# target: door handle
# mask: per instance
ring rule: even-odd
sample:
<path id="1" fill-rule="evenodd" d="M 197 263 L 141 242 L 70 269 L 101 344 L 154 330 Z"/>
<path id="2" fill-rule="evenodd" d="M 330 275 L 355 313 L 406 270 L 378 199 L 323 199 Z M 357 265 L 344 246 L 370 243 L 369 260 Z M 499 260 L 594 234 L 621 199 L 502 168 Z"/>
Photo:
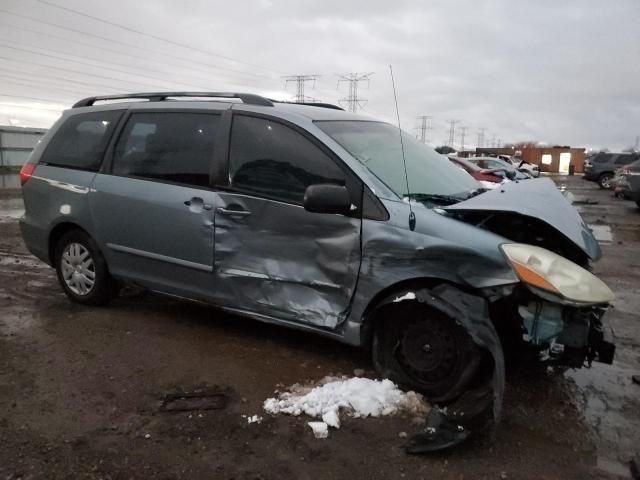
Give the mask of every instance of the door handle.
<path id="1" fill-rule="evenodd" d="M 226 216 L 237 217 L 246 217 L 252 214 L 251 213 L 250 211 L 243 210 L 229 209 L 220 207 L 216 209 L 217 214 L 218 213 Z"/>

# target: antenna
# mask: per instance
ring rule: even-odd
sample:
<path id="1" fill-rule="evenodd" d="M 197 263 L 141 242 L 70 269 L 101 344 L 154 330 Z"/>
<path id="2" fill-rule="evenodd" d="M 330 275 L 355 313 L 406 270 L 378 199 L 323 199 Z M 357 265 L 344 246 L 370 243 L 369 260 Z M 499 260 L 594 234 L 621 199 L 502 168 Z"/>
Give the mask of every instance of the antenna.
<path id="1" fill-rule="evenodd" d="M 410 212 L 409 219 L 409 223 L 410 229 L 412 232 L 415 228 L 416 218 L 412 208 L 408 178 L 403 140 L 397 99 L 395 84 L 392 67 L 393 66 L 389 65 L 392 84 L 394 95 L 394 99 L 398 123 L 398 128 L 400 140 L 403 163 L 406 183 L 408 200 Z"/>

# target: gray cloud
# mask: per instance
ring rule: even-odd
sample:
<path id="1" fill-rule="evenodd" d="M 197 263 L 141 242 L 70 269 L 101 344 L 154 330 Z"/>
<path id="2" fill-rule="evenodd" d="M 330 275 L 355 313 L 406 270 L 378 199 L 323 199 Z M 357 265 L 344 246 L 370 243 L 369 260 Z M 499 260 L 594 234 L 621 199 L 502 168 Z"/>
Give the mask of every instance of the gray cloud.
<path id="1" fill-rule="evenodd" d="M 337 73 L 374 71 L 369 90 L 362 86 L 361 94 L 368 99 L 364 112 L 393 122 L 395 115 L 388 65 L 393 64 L 403 128 L 411 131 L 418 113 L 434 116 L 431 137 L 436 144 L 448 138 L 447 119 L 456 119 L 468 127 L 466 144 L 474 143 L 478 127 L 486 127 L 488 139 L 493 133 L 504 141 L 534 140 L 577 146 L 623 148 L 632 145 L 640 130 L 640 31 L 637 27 L 640 5 L 637 0 L 598 1 L 594 0 L 543 1 L 494 0 L 478 1 L 282 1 L 270 0 L 229 2 L 201 0 L 186 3 L 163 0 L 88 2 L 77 0 L 46 0 L 99 18 L 193 47 L 188 49 L 93 20 L 35 0 L 3 0 L 0 8 L 22 16 L 0 13 L 0 93 L 13 97 L 0 97 L 0 121 L 47 126 L 56 118 L 55 109 L 88 95 L 145 90 L 174 89 L 244 90 L 278 96 L 292 95 L 293 89 L 285 90 L 284 74 L 321 73 L 314 90 L 309 84 L 307 94 L 325 101 L 336 102 L 345 95 L 346 85 L 337 90 Z M 84 35 L 68 29 L 83 31 L 106 39 Z"/>

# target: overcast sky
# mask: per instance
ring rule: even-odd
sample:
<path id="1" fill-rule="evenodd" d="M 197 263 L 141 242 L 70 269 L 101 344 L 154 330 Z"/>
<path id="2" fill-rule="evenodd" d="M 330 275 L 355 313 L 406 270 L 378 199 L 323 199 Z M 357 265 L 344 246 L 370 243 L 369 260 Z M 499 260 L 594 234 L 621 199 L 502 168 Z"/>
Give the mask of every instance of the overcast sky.
<path id="1" fill-rule="evenodd" d="M 137 91 L 179 90 L 248 91 L 285 99 L 294 95 L 295 85 L 285 86 L 284 74 L 321 74 L 315 84 L 306 84 L 306 95 L 334 104 L 347 95 L 347 84 L 338 84 L 338 74 L 374 72 L 369 85 L 361 82 L 359 94 L 368 100 L 362 111 L 379 118 L 396 122 L 389 67 L 392 63 L 396 81 L 402 128 L 416 134 L 417 114 L 433 116 L 428 136 L 432 144 L 446 143 L 449 133 L 448 119 L 467 127 L 465 145 L 475 146 L 480 126 L 486 128 L 485 145 L 495 136 L 505 142 L 535 140 L 555 144 L 616 149 L 633 146 L 640 129 L 640 0 L 498 0 L 436 1 L 262 0 L 258 1 L 168 0 L 0 0 L 0 124 L 49 127 L 65 107 L 84 96 Z M 457 129 L 455 144 L 459 146 L 461 138 Z"/>

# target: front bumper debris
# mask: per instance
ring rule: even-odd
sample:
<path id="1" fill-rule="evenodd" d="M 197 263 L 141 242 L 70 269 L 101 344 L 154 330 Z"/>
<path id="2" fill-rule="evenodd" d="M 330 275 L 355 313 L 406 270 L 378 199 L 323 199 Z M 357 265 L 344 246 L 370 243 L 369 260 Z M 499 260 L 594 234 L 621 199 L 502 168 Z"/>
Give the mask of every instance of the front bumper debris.
<path id="1" fill-rule="evenodd" d="M 543 300 L 533 300 L 527 303 L 519 305 L 518 312 L 521 316 L 524 330 L 523 339 L 538 348 L 541 360 L 548 363 L 578 368 L 585 365 L 590 366 L 593 361 L 611 364 L 615 353 L 615 346 L 612 342 L 612 333 L 610 328 L 603 323 L 603 318 L 606 311 L 605 307 L 596 306 L 588 307 L 575 307 L 557 304 Z"/>

